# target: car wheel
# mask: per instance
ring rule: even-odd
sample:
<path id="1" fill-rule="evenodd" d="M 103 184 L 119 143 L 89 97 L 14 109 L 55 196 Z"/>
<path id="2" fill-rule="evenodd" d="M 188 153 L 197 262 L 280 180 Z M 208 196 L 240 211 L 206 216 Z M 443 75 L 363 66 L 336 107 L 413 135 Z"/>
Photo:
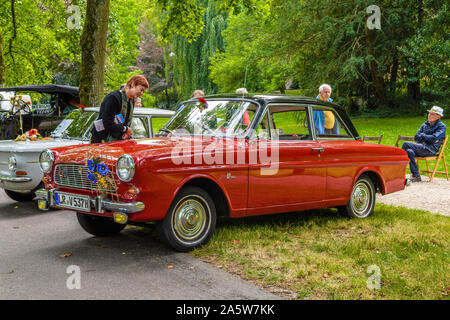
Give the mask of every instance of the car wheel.
<path id="1" fill-rule="evenodd" d="M 367 176 L 363 176 L 358 179 L 353 187 L 348 204 L 344 206 L 338 208 L 339 212 L 343 215 L 352 218 L 366 218 L 370 216 L 373 212 L 375 204 L 376 196 L 375 187 L 371 179 Z"/>
<path id="2" fill-rule="evenodd" d="M 77 218 L 79 223 L 84 230 L 89 233 L 95 236 L 104 237 L 115 235 L 124 229 L 126 225 L 124 224 L 119 224 L 108 218 L 102 217 L 81 213 L 77 213 Z"/>
<path id="3" fill-rule="evenodd" d="M 32 201 L 36 196 L 35 192 L 26 193 L 22 193 L 4 189 L 6 194 L 12 199 L 16 201 L 21 202 Z"/>
<path id="4" fill-rule="evenodd" d="M 172 203 L 164 220 L 158 223 L 157 228 L 159 235 L 164 242 L 176 250 L 184 252 L 192 250 L 208 242 L 215 228 L 216 220 L 216 211 L 214 203 L 211 197 L 207 192 L 200 188 L 191 186 L 181 190 Z"/>

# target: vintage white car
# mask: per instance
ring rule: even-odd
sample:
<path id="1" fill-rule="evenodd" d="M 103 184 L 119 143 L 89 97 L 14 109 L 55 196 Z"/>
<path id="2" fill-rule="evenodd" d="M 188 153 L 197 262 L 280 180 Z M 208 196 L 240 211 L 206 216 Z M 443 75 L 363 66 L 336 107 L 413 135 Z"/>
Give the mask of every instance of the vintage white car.
<path id="1" fill-rule="evenodd" d="M 18 201 L 29 201 L 35 198 L 35 191 L 43 186 L 42 182 L 43 174 L 39 165 L 39 156 L 41 152 L 47 149 L 72 145 L 88 144 L 93 123 L 98 117 L 99 108 L 86 108 L 71 112 L 58 126 L 51 134 L 51 140 L 23 141 L 4 140 L 0 142 L 0 186 L 11 199 Z M 136 108 L 134 111 L 134 117 L 132 121 L 133 138 L 150 138 L 162 128 L 170 117 L 174 114 L 175 111 L 152 108 Z"/>

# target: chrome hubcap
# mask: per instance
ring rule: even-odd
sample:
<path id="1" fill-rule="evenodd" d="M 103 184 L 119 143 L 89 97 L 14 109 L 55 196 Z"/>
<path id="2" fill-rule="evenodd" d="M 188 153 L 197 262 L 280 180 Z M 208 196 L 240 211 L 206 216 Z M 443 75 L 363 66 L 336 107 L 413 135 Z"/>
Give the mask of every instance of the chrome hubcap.
<path id="1" fill-rule="evenodd" d="M 353 190 L 352 195 L 352 200 L 351 204 L 353 209 L 356 214 L 360 216 L 364 216 L 369 213 L 368 209 L 371 203 L 371 195 L 369 187 L 368 185 L 362 182 L 357 184 Z"/>
<path id="2" fill-rule="evenodd" d="M 207 214 L 204 206 L 199 200 L 191 198 L 181 202 L 176 211 L 173 217 L 173 226 L 175 233 L 180 240 L 185 241 L 191 241 L 200 235 L 204 231 L 207 220 Z"/>

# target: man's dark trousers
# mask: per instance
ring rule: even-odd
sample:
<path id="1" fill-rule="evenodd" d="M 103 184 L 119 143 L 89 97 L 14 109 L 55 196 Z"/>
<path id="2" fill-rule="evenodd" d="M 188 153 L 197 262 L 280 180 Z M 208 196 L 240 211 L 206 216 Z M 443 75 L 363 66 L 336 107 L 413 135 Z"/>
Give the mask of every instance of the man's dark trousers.
<path id="1" fill-rule="evenodd" d="M 426 149 L 423 144 L 410 142 L 406 142 L 402 145 L 402 149 L 406 151 L 410 160 L 410 169 L 413 176 L 413 177 L 417 177 L 420 176 L 418 167 L 416 162 L 415 157 L 421 157 L 434 156 L 435 154 Z"/>

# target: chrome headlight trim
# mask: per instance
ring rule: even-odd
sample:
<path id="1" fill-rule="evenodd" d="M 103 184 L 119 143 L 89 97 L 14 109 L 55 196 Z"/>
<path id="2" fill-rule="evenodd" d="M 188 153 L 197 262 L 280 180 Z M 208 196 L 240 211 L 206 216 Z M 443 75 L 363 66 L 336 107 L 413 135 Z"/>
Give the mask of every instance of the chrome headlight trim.
<path id="1" fill-rule="evenodd" d="M 129 154 L 124 154 L 119 157 L 119 158 L 116 163 L 116 173 L 118 177 L 121 181 L 128 182 L 129 182 L 133 179 L 135 172 L 135 164 L 133 159 Z"/>
<path id="2" fill-rule="evenodd" d="M 17 160 L 15 156 L 16 155 L 10 155 L 8 159 L 8 167 L 9 171 L 14 172 L 16 171 L 17 167 Z"/>
<path id="3" fill-rule="evenodd" d="M 39 162 L 41 170 L 45 173 L 50 173 L 54 162 L 54 156 L 52 152 L 49 149 L 45 149 L 47 150 L 42 151 L 39 157 Z"/>

